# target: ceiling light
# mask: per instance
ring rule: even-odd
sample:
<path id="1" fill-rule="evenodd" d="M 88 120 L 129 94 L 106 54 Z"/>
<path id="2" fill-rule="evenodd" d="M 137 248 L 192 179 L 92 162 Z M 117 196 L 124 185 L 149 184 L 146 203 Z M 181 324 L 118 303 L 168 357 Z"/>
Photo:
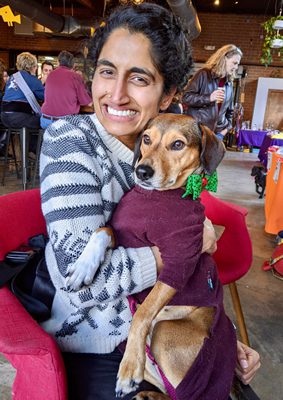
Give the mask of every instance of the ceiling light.
<path id="1" fill-rule="evenodd" d="M 220 0 L 214 0 L 214 4 L 215 6 L 219 6 L 220 4 Z"/>

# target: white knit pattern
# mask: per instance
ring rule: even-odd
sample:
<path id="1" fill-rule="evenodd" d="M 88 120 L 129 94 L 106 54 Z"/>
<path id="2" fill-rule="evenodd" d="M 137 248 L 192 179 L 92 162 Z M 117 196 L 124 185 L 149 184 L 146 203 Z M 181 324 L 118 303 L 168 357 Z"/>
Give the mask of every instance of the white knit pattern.
<path id="1" fill-rule="evenodd" d="M 133 153 L 119 141 L 107 133 L 98 121 L 95 115 L 68 117 L 53 124 L 45 131 L 40 162 L 42 208 L 47 223 L 49 239 L 46 249 L 46 261 L 56 292 L 52 307 L 52 318 L 42 324 L 45 330 L 54 336 L 62 350 L 75 352 L 106 353 L 113 351 L 116 346 L 127 337 L 131 320 L 131 314 L 126 296 L 140 291 L 153 285 L 156 280 L 155 260 L 150 248 L 130 249 L 119 248 L 107 252 L 106 260 L 98 271 L 92 284 L 76 292 L 67 291 L 67 268 L 78 259 L 94 230 L 106 224 L 123 194 L 134 185 L 131 166 Z"/>

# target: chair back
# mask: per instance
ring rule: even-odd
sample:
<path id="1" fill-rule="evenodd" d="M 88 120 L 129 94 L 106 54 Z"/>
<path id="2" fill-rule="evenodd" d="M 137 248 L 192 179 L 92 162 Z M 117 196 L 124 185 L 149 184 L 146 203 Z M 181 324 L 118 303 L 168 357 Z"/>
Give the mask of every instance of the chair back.
<path id="1" fill-rule="evenodd" d="M 239 206 L 219 199 L 209 193 L 209 192 L 205 191 L 201 193 L 201 201 L 205 208 L 205 215 L 211 220 L 213 224 L 225 227 L 225 229 L 222 235 L 217 242 L 217 251 L 213 254 L 217 267 L 220 279 L 223 285 L 234 282 L 247 273 L 252 263 L 252 246 L 250 236 L 247 227 L 245 218 L 247 214 L 247 209 Z"/>
<path id="2" fill-rule="evenodd" d="M 46 234 L 46 224 L 41 209 L 40 193 L 39 189 L 31 189 L 33 190 L 22 191 L 0 196 L 0 262 L 4 259 L 6 254 L 10 251 L 15 249 L 21 245 L 26 244 L 29 238 L 38 234 Z"/>

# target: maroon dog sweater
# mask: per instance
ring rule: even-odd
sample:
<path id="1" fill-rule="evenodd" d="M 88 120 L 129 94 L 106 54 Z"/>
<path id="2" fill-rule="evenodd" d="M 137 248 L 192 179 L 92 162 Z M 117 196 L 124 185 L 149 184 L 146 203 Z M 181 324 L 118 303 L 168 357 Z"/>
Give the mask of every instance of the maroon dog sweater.
<path id="1" fill-rule="evenodd" d="M 177 400 L 227 400 L 231 389 L 236 363 L 236 338 L 234 326 L 224 312 L 223 303 L 223 289 L 219 279 L 213 258 L 206 253 L 201 254 L 203 239 L 204 206 L 197 200 L 193 200 L 189 197 L 181 198 L 183 193 L 182 189 L 164 191 L 148 190 L 136 186 L 125 194 L 117 206 L 111 221 L 117 244 L 124 247 L 133 248 L 149 246 L 157 246 L 160 250 L 164 266 L 158 279 L 177 290 L 176 294 L 170 303 L 172 305 L 183 305 L 215 307 L 215 315 L 209 338 L 204 339 L 204 344 L 192 366 L 183 380 L 176 389 Z M 135 296 L 140 304 L 149 291 L 145 291 Z"/>

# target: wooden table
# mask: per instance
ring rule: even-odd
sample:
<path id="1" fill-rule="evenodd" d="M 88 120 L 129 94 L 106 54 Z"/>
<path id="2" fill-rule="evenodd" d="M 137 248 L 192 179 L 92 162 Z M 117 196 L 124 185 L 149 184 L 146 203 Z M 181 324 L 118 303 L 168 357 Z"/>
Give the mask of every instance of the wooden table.
<path id="1" fill-rule="evenodd" d="M 265 231 L 272 234 L 277 234 L 281 230 L 283 230 L 283 214 L 282 210 L 283 206 L 283 155 L 274 152 L 271 156 L 271 165 L 270 169 L 267 174 L 266 185 L 265 210 L 266 223 L 265 226 Z M 280 170 L 277 182 L 274 180 L 274 176 L 276 168 L 280 165 Z"/>

